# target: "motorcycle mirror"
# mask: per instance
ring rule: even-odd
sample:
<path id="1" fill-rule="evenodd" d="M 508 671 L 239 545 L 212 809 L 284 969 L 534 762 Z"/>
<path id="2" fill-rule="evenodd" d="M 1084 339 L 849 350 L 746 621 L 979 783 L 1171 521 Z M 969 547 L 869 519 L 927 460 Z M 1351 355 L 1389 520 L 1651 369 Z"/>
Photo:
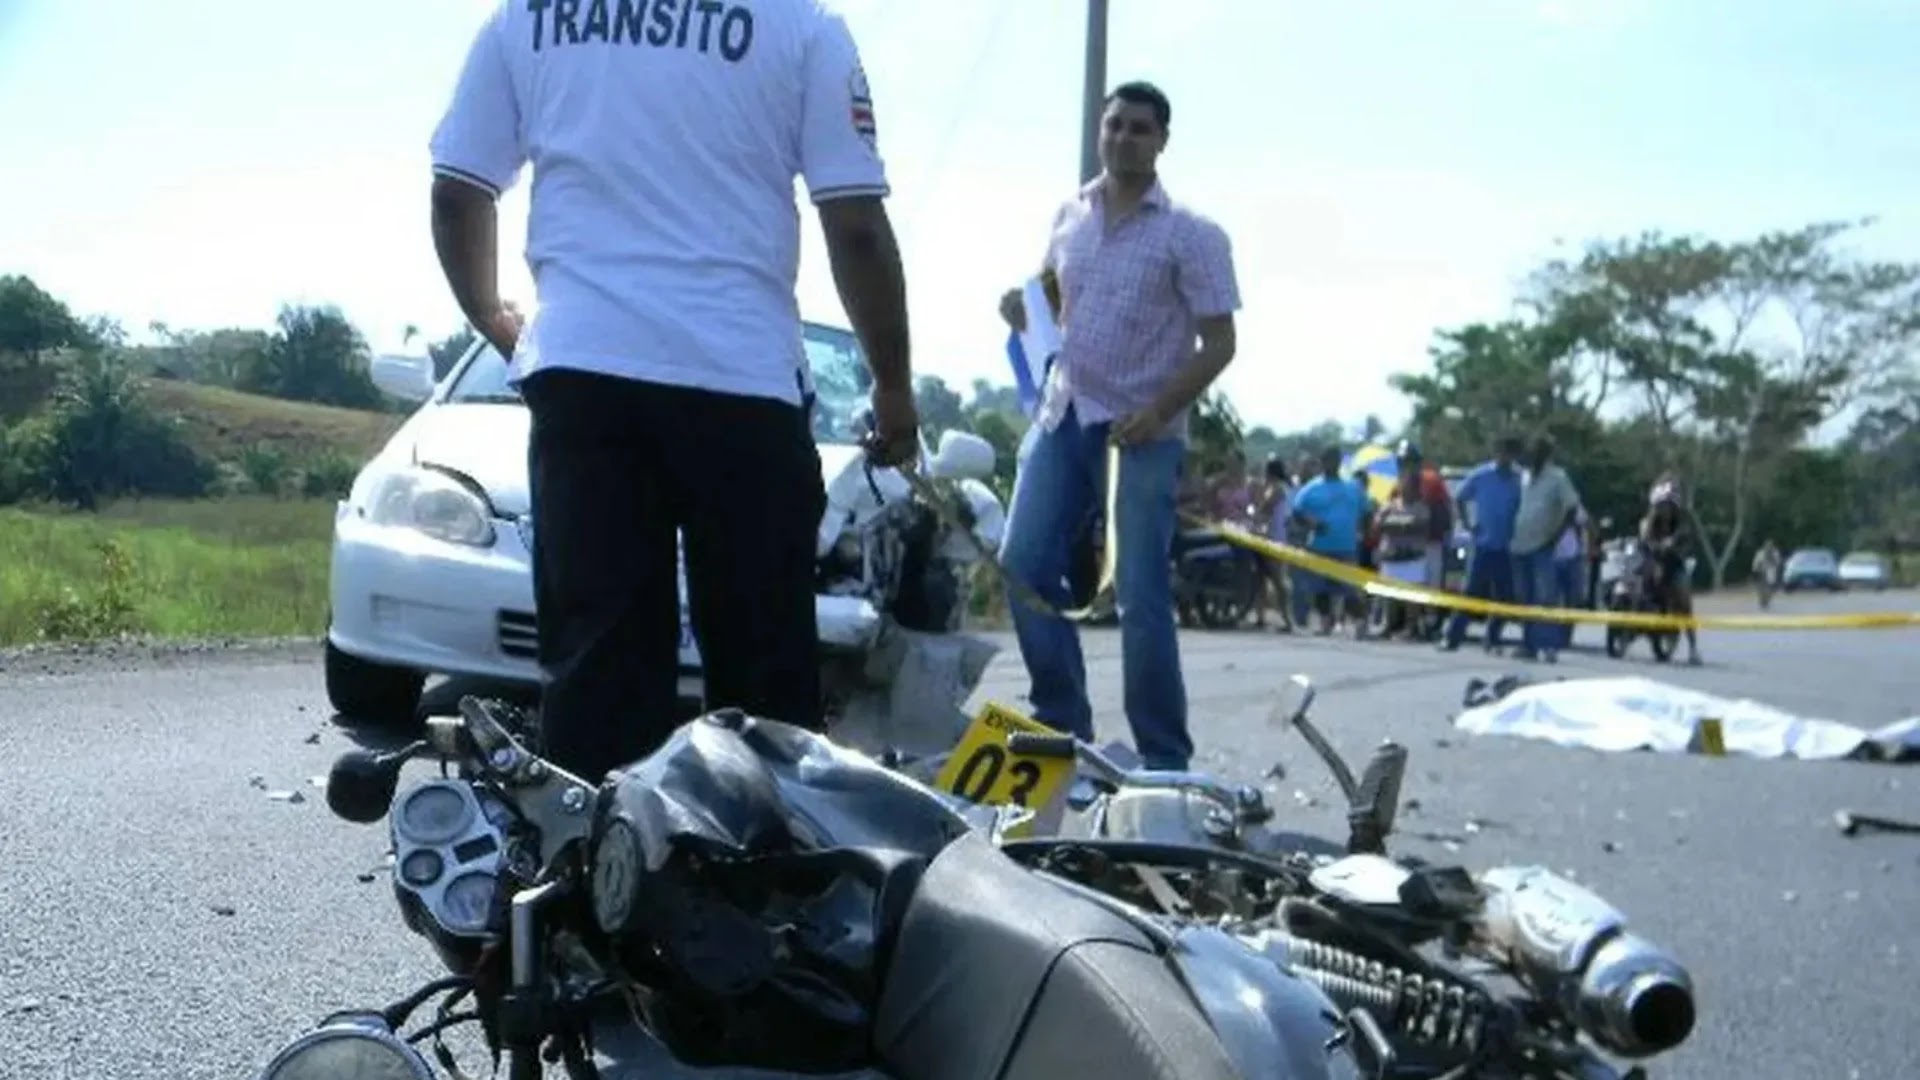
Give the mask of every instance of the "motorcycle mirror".
<path id="1" fill-rule="evenodd" d="M 1281 689 L 1270 718 L 1273 725 L 1284 729 L 1296 726 L 1306 717 L 1316 696 L 1316 691 L 1310 679 L 1305 674 L 1294 674 Z"/>
<path id="2" fill-rule="evenodd" d="M 407 760 L 426 744 L 417 743 L 401 751 L 389 754 L 379 754 L 363 748 L 351 750 L 339 756 L 331 768 L 327 779 L 326 798 L 330 810 L 342 819 L 359 824 L 369 824 L 380 821 L 387 813 L 393 801 L 401 772 Z"/>
<path id="3" fill-rule="evenodd" d="M 1317 694 L 1311 681 L 1305 674 L 1294 674 L 1281 692 L 1269 720 L 1276 727 L 1298 731 L 1334 776 L 1350 806 L 1359 798 L 1358 788 L 1350 768 L 1338 752 L 1310 720 L 1308 714 Z"/>

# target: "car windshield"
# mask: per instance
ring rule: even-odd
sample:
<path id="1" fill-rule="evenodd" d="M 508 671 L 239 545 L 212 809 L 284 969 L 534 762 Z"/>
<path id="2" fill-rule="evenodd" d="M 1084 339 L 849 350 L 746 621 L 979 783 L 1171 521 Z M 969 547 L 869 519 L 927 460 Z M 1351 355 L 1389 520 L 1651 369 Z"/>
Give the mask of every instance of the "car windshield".
<path id="1" fill-rule="evenodd" d="M 1795 553 L 1788 561 L 1792 565 L 1801 567 L 1816 566 L 1830 566 L 1834 564 L 1835 557 L 1831 551 L 1821 550 L 1804 550 Z"/>
<path id="2" fill-rule="evenodd" d="M 1863 567 L 1869 568 L 1878 566 L 1880 562 L 1879 556 L 1871 553 L 1858 552 L 1848 554 L 1842 561 L 1843 566 L 1858 568 Z"/>
<path id="3" fill-rule="evenodd" d="M 808 322 L 803 324 L 803 340 L 816 398 L 811 424 L 816 441 L 827 443 L 851 443 L 857 441 L 854 426 L 857 412 L 865 406 L 872 377 L 855 336 L 849 331 Z M 508 383 L 509 366 L 491 345 L 485 345 L 461 370 L 446 399 L 450 403 L 519 403 L 522 399 Z"/>

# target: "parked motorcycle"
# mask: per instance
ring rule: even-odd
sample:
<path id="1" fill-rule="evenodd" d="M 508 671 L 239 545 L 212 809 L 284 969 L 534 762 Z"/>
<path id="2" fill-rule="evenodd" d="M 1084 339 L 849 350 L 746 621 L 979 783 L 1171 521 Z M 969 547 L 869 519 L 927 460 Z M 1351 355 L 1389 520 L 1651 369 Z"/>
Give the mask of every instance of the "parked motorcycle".
<path id="1" fill-rule="evenodd" d="M 1358 778 L 1310 720 L 1312 684 L 1297 675 L 1275 718 L 1302 735 L 1333 773 L 1349 803 L 1349 835 L 1344 849 L 1268 827 L 1273 816 L 1256 787 L 1231 788 L 1201 774 L 1128 770 L 1102 752 L 1066 736 L 1014 735 L 1009 748 L 1018 755 L 1076 757 L 1092 780 L 1076 806 L 1092 815 L 1087 837 L 1008 840 L 1002 848 L 1022 862 L 1178 922 L 1174 935 L 1226 957 L 1237 943 L 1321 988 L 1343 1011 L 1365 1074 L 1376 1077 L 1507 1077 L 1645 1080 L 1642 1065 L 1621 1072 L 1597 1051 L 1628 1059 L 1651 1058 L 1680 1046 L 1694 1029 L 1695 1003 L 1690 976 L 1673 956 L 1627 931 L 1625 917 L 1592 892 L 1542 867 L 1506 866 L 1471 875 L 1464 869 L 1389 859 L 1386 854 L 1408 758 L 1404 747 L 1383 743 Z M 1520 996 L 1503 997 L 1490 979 L 1464 969 L 1462 960 L 1484 965 L 1521 988 Z"/>
<path id="2" fill-rule="evenodd" d="M 1242 624 L 1258 601 L 1261 578 L 1260 555 L 1227 541 L 1214 530 L 1187 530 L 1176 534 L 1172 547 L 1174 600 L 1182 625 L 1227 630 Z"/>
<path id="3" fill-rule="evenodd" d="M 1194 529 L 1175 533 L 1171 554 L 1171 575 L 1176 613 L 1181 626 L 1228 630 L 1243 623 L 1259 599 L 1261 567 L 1259 555 L 1228 542 L 1213 530 Z M 1076 607 L 1093 607 L 1093 613 L 1085 620 L 1092 625 L 1117 625 L 1119 616 L 1111 598 L 1098 595 L 1097 586 L 1103 556 L 1104 520 L 1097 512 L 1076 540 L 1069 578 L 1071 600 Z"/>
<path id="4" fill-rule="evenodd" d="M 420 1045 L 460 1022 L 477 1022 L 514 1080 L 533 1080 L 552 1061 L 572 1076 L 707 1077 L 731 1067 L 920 1080 L 1052 1080 L 1062 1077 L 1360 1080 L 1353 1024 L 1314 981 L 1207 927 L 1177 928 L 1100 892 L 1030 871 L 996 848 L 1000 820 L 802 729 L 722 711 L 684 724 L 660 750 L 594 785 L 540 758 L 537 720 L 508 706 L 465 697 L 458 716 L 430 718 L 424 739 L 392 754 L 353 750 L 336 761 L 327 782 L 328 807 L 350 822 L 386 821 L 394 855 L 393 888 L 406 926 L 427 939 L 450 974 L 386 1006 L 331 1015 L 271 1058 L 259 1080 L 433 1077 Z M 438 762 L 440 772 L 398 791 L 408 761 Z M 434 997 L 474 1001 L 463 1014 L 443 1000 L 434 1019 L 407 1030 Z M 443 1071 L 460 1076 L 450 1051 L 435 1046 Z"/>
<path id="5" fill-rule="evenodd" d="M 1629 540 L 1624 544 L 1619 572 L 1607 586 L 1607 611 L 1647 614 L 1670 614 L 1667 605 L 1663 602 L 1656 578 L 1657 566 L 1647 546 L 1638 540 Z M 1605 649 L 1610 658 L 1623 658 L 1637 636 L 1645 636 L 1656 659 L 1661 662 L 1670 661 L 1679 644 L 1679 631 L 1648 631 L 1626 626 L 1608 625 L 1605 634 Z"/>

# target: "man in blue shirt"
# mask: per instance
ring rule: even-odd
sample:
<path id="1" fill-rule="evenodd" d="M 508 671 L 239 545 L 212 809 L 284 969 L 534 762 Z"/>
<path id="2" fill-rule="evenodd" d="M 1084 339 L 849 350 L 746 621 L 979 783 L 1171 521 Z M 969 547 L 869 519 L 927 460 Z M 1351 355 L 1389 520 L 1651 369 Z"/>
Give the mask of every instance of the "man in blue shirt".
<path id="1" fill-rule="evenodd" d="M 1327 558 L 1357 564 L 1365 494 L 1358 485 L 1340 475 L 1341 453 L 1337 446 L 1328 446 L 1320 455 L 1322 474 L 1304 485 L 1293 498 L 1292 518 L 1308 529 L 1307 550 Z M 1331 633 L 1338 610 L 1333 605 L 1336 598 L 1344 608 L 1350 590 L 1343 584 L 1302 569 L 1296 569 L 1294 599 L 1296 625 L 1304 626 L 1310 601 L 1321 613 L 1321 635 Z"/>
<path id="2" fill-rule="evenodd" d="M 1522 492 L 1522 477 L 1514 462 L 1522 448 L 1519 438 L 1504 436 L 1496 446 L 1494 458 L 1471 471 L 1455 493 L 1455 502 L 1470 515 L 1472 540 L 1465 591 L 1472 597 L 1507 603 L 1514 602 L 1514 569 L 1511 554 L 1511 545 Z M 1458 649 L 1465 635 L 1467 615 L 1456 612 L 1447 626 L 1443 648 L 1449 651 Z M 1499 648 L 1505 621 L 1499 618 L 1487 619 L 1486 647 L 1490 652 Z"/>

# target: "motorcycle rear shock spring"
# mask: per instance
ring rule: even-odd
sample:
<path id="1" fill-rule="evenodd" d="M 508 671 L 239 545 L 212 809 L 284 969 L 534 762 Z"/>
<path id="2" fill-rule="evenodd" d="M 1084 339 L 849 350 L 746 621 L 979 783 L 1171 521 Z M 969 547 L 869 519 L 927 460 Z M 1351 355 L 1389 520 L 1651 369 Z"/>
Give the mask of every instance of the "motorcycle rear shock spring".
<path id="1" fill-rule="evenodd" d="M 1476 1053 L 1484 1046 L 1491 1008 L 1484 993 L 1439 974 L 1427 975 L 1377 961 L 1353 952 L 1300 937 L 1289 942 L 1289 967 L 1318 986 L 1343 1009 L 1364 1008 L 1395 1033 L 1436 1050 Z"/>

